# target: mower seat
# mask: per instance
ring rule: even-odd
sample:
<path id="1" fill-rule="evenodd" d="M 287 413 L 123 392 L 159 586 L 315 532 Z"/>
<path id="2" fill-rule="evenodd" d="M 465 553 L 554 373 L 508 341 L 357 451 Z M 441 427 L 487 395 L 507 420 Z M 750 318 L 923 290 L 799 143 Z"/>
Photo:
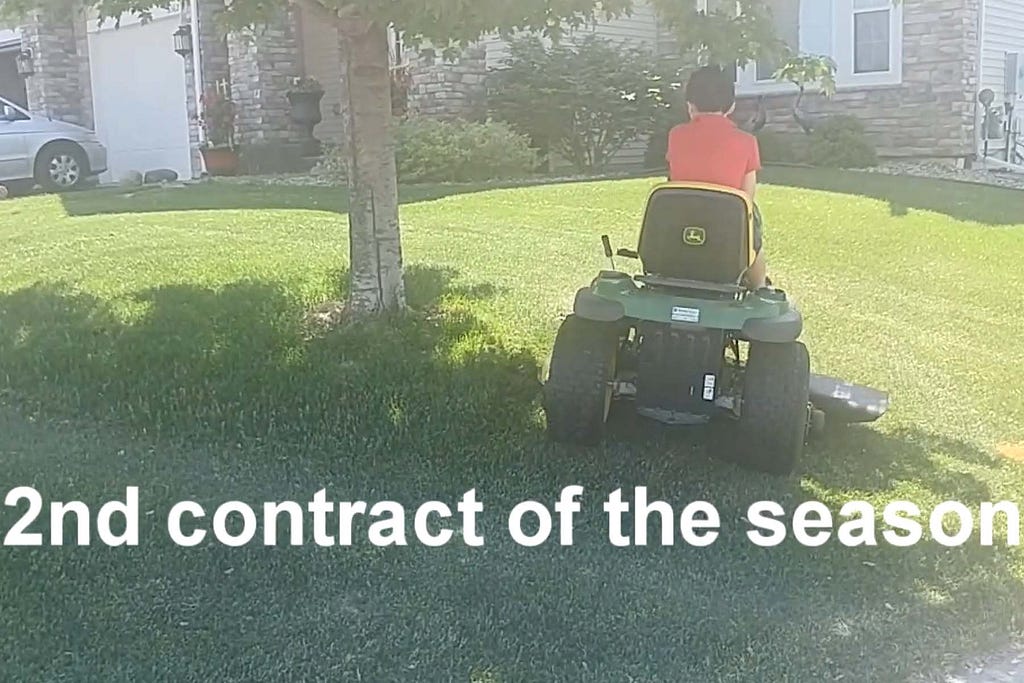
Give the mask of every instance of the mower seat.
<path id="1" fill-rule="evenodd" d="M 650 194 L 643 219 L 637 254 L 640 258 L 647 283 L 668 286 L 675 282 L 684 288 L 728 293 L 742 290 L 741 281 L 756 256 L 754 249 L 754 205 L 745 193 L 728 187 L 696 183 L 669 182 L 656 186 Z"/>

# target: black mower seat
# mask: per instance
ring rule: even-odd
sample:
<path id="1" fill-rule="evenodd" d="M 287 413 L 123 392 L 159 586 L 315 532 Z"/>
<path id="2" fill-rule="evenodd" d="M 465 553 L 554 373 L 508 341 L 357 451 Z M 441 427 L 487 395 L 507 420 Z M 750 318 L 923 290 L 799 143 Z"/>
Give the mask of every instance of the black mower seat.
<path id="1" fill-rule="evenodd" d="M 743 192 L 731 188 L 707 184 L 670 182 L 656 186 L 649 197 L 643 220 L 638 250 L 645 274 L 667 281 L 674 280 L 736 286 L 756 257 L 753 247 L 754 206 Z"/>

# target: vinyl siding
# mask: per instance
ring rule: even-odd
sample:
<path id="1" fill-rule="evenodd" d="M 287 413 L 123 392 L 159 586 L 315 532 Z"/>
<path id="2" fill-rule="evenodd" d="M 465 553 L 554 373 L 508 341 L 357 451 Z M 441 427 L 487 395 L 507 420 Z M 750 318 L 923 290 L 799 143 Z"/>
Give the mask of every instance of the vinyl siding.
<path id="1" fill-rule="evenodd" d="M 991 88 L 996 94 L 996 103 L 1002 103 L 1004 94 L 1005 52 L 1017 52 L 1021 54 L 1022 63 L 1024 63 L 1024 2 L 1020 0 L 985 0 L 982 36 L 982 58 L 979 90 L 985 88 Z"/>

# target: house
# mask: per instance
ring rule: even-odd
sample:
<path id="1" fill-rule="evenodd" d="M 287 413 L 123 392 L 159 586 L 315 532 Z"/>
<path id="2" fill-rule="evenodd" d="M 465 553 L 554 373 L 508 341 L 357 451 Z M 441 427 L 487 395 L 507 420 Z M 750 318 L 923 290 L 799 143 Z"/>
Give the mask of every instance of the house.
<path id="1" fill-rule="evenodd" d="M 304 136 L 302 129 L 292 121 L 286 94 L 296 78 L 308 75 L 318 79 L 326 90 L 321 106 L 323 120 L 315 132 L 322 141 L 337 141 L 341 134 L 341 53 L 338 33 L 322 5 L 310 0 L 291 3 L 278 22 L 252 36 L 221 35 L 215 22 L 224 0 L 186 0 L 155 11 L 147 21 L 127 15 L 117 24 L 112 21 L 100 23 L 94 14 L 53 17 L 37 14 L 17 28 L 20 49 L 30 55 L 33 69 L 23 82 L 29 109 L 94 129 L 109 151 L 109 170 L 102 179 L 114 180 L 129 172 L 168 167 L 187 179 L 203 173 L 199 149 L 203 139 L 198 115 L 203 93 L 214 88 L 230 94 L 236 109 L 236 140 L 255 157 L 278 160 L 284 151 L 295 152 Z M 175 33 L 185 35 L 188 48 L 181 54 L 175 51 Z"/>
<path id="2" fill-rule="evenodd" d="M 183 0 L 143 21 L 127 16 L 117 25 L 86 14 L 54 17 L 35 14 L 15 30 L 0 31 L 0 86 L 16 100 L 20 93 L 30 109 L 94 128 L 109 151 L 108 181 L 135 169 L 172 168 L 185 178 L 200 175 L 202 132 L 197 119 L 203 92 L 213 89 L 230 92 L 236 108 L 236 139 L 251 157 L 278 160 L 300 145 L 304 131 L 291 120 L 287 92 L 297 76 L 317 77 L 325 90 L 316 137 L 326 142 L 340 141 L 342 132 L 341 39 L 329 11 L 315 0 L 294 0 L 276 23 L 250 37 L 219 34 L 215 19 L 225 0 Z M 1024 76 L 1007 72 L 1024 70 L 1024 37 L 1024 0 L 824 0 L 765 0 L 771 4 L 780 35 L 798 52 L 831 55 L 838 67 L 838 91 L 832 100 L 809 94 L 802 107 L 812 114 L 845 113 L 860 117 L 883 156 L 973 158 L 978 154 L 984 113 L 977 96 L 984 87 L 993 91 L 996 109 L 1007 99 L 1023 113 Z M 396 68 L 407 75 L 409 108 L 423 115 L 472 117 L 486 111 L 486 76 L 507 53 L 507 44 L 488 36 L 452 63 L 414 55 L 407 63 L 396 58 Z M 771 129 L 797 131 L 791 111 L 795 86 L 774 82 L 772 64 L 753 64 L 736 75 L 742 109 L 748 110 L 764 95 Z M 673 49 L 669 32 L 641 0 L 632 16 L 604 22 L 587 29 L 612 39 L 628 40 L 664 55 Z M 32 73 L 23 79 L 9 70 L 17 52 L 29 55 Z M 622 151 L 620 164 L 642 164 L 643 143 Z M 728 0 L 694 0 L 701 7 Z M 175 34 L 182 38 L 181 53 L 175 51 Z M 396 45 L 394 55 L 406 54 Z"/>
<path id="3" fill-rule="evenodd" d="M 1024 55 L 1024 3 L 1020 0 L 905 0 L 895 4 L 889 0 L 771 0 L 781 35 L 799 52 L 832 56 L 837 66 L 837 92 L 831 100 L 815 96 L 805 100 L 802 107 L 817 114 L 852 114 L 861 120 L 883 156 L 898 157 L 972 159 L 978 154 L 984 112 L 977 99 L 981 88 L 992 88 L 998 105 L 1010 101 L 1024 114 L 1024 89 L 1007 77 L 1007 67 L 1018 53 Z M 738 91 L 748 99 L 764 94 L 769 108 L 769 126 L 777 129 L 792 128 L 793 85 L 771 81 L 772 65 L 751 65 L 739 74 Z"/>
<path id="4" fill-rule="evenodd" d="M 27 106 L 27 96 L 24 79 L 19 75 L 17 68 L 17 56 L 20 51 L 20 36 L 18 32 L 12 29 L 0 29 L 0 96 L 5 98 L 21 106 Z"/>
<path id="5" fill-rule="evenodd" d="M 1024 75 L 1007 73 L 1018 54 L 1017 71 L 1024 69 L 1024 0 L 845 0 L 766 0 L 773 11 L 779 36 L 798 52 L 830 56 L 837 65 L 837 91 L 831 101 L 810 91 L 801 106 L 811 117 L 843 113 L 859 117 L 882 156 L 895 157 L 973 159 L 979 150 L 984 112 L 977 99 L 982 88 L 992 89 L 997 109 L 1005 102 L 1015 103 L 1017 115 L 1024 114 Z M 797 91 L 795 85 L 774 81 L 775 64 L 760 63 L 738 70 L 739 120 L 745 120 L 762 95 L 768 112 L 769 130 L 800 132 L 791 112 Z M 640 5 L 632 16 L 601 23 L 589 29 L 612 40 L 627 41 L 661 55 L 674 49 L 668 32 L 648 5 Z M 446 78 L 438 73 L 444 66 L 419 65 L 413 80 L 414 107 L 430 113 L 437 111 L 457 87 L 441 87 Z M 497 37 L 480 41 L 485 54 L 479 57 L 492 69 L 507 55 L 507 45 Z M 637 145 L 623 153 L 622 163 L 635 165 L 641 153 Z M 720 8 L 727 0 L 696 0 L 699 9 Z"/>

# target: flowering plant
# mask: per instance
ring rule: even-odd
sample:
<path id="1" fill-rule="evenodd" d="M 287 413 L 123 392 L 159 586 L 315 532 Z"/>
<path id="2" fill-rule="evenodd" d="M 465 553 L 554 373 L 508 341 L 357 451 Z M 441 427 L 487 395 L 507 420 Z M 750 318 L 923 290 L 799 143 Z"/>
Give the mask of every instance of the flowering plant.
<path id="1" fill-rule="evenodd" d="M 210 147 L 226 147 L 230 148 L 234 146 L 234 105 L 230 99 L 214 87 L 206 91 L 201 100 L 202 110 L 199 120 L 203 128 L 206 145 Z"/>
<path id="2" fill-rule="evenodd" d="M 289 92 L 322 93 L 323 89 L 318 80 L 313 77 L 305 76 L 293 78 Z"/>

